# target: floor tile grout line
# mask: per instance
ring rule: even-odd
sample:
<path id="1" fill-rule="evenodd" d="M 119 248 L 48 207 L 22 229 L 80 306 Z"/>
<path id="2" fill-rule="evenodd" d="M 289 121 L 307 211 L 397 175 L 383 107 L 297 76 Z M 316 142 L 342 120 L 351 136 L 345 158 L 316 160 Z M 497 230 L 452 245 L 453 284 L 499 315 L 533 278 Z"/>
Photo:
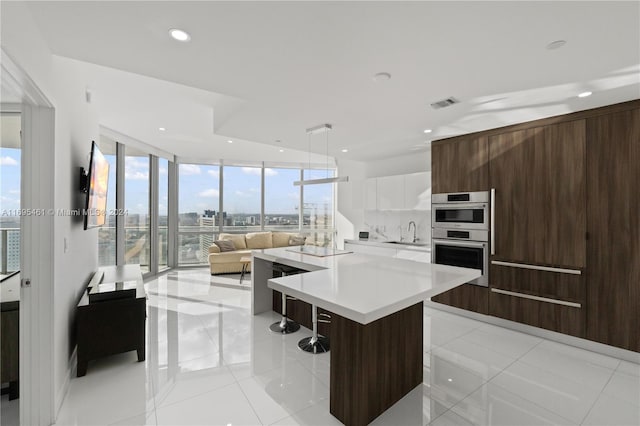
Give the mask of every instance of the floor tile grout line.
<path id="1" fill-rule="evenodd" d="M 246 394 L 239 381 L 238 380 L 237 385 L 238 387 L 245 398 L 245 399 L 251 408 L 254 414 L 260 423 L 261 425 L 266 426 L 261 419 L 251 401 L 247 395 Z"/>

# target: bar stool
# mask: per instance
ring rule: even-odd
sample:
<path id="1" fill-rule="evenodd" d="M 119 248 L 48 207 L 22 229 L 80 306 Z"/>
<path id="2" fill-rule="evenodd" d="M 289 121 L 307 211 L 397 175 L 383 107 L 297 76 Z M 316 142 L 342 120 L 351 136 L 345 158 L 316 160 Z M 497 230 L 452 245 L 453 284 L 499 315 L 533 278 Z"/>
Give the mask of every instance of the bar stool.
<path id="1" fill-rule="evenodd" d="M 301 350 L 315 354 L 328 352 L 330 349 L 330 343 L 329 338 L 318 334 L 317 327 L 318 329 L 318 322 L 325 323 L 329 323 L 332 321 L 325 319 L 318 319 L 317 306 L 312 304 L 312 321 L 313 333 L 311 337 L 303 338 L 298 342 L 298 346 Z M 319 315 L 330 319 L 330 315 L 322 313 Z"/>
<path id="2" fill-rule="evenodd" d="M 270 325 L 270 330 L 275 333 L 288 334 L 296 332 L 300 329 L 300 324 L 287 318 L 286 314 L 287 308 L 287 300 L 296 300 L 295 298 L 287 296 L 283 291 L 282 294 L 282 316 L 281 320 Z"/>

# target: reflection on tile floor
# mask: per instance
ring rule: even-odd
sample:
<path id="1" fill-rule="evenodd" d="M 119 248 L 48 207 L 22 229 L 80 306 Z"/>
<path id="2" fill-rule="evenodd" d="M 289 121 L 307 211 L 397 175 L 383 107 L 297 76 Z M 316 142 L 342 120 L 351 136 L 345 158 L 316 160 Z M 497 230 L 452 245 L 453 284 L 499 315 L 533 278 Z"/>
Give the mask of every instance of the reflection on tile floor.
<path id="1" fill-rule="evenodd" d="M 120 424 L 125 425 L 325 425 L 341 424 L 329 412 L 329 354 L 313 355 L 297 350 L 296 341 L 312 333 L 304 328 L 289 336 L 274 335 L 267 330 L 268 325 L 278 319 L 275 313 L 250 316 L 250 290 L 238 284 L 239 275 L 210 277 L 206 269 L 174 271 L 148 283 L 147 357 L 145 363 L 137 363 L 135 351 L 90 363 L 87 375 L 73 380 L 58 418 L 58 425 Z M 630 363 L 436 310 L 425 308 L 424 382 L 374 421 L 375 425 L 541 425 L 545 424 L 640 425 L 640 366 Z"/>

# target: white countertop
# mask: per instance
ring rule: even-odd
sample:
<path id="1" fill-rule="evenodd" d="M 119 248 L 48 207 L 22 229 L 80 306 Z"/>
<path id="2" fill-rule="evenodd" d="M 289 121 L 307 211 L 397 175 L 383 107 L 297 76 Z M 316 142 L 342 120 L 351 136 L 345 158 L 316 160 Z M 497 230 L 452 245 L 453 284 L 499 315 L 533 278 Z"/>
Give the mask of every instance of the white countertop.
<path id="1" fill-rule="evenodd" d="M 345 243 L 365 245 L 381 247 L 424 252 L 431 252 L 431 245 L 416 245 L 412 244 L 392 243 L 387 241 L 371 240 L 361 240 L 345 239 L 344 241 Z"/>
<path id="2" fill-rule="evenodd" d="M 409 260 L 355 253 L 324 257 L 319 257 L 290 252 L 283 248 L 253 250 L 254 257 L 307 270 L 311 272 L 268 280 L 268 287 L 282 292 L 362 324 L 367 324 L 420 302 L 432 296 L 443 292 L 479 277 L 482 273 L 478 270 L 416 262 Z"/>

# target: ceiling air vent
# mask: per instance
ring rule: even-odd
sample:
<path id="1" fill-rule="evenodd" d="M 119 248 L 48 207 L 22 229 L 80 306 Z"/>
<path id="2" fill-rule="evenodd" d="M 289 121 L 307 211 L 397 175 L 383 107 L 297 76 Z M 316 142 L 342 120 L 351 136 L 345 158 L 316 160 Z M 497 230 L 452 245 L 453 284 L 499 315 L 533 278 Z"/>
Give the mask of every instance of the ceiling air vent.
<path id="1" fill-rule="evenodd" d="M 450 97 L 430 104 L 432 108 L 437 109 L 448 107 L 452 105 L 461 102 L 454 97 Z"/>

